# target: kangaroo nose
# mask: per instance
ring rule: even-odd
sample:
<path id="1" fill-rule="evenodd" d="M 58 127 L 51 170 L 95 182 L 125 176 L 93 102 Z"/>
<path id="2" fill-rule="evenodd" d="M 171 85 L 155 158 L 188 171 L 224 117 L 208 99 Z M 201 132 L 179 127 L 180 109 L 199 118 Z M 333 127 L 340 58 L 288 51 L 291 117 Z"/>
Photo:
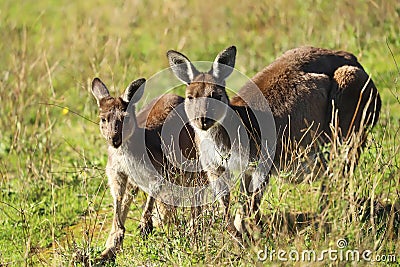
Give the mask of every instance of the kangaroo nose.
<path id="1" fill-rule="evenodd" d="M 201 119 L 201 124 L 202 128 L 204 128 L 206 124 L 206 119 L 207 118 L 203 117 Z"/>
<path id="2" fill-rule="evenodd" d="M 213 125 L 215 121 L 209 118 L 205 117 L 201 117 L 201 126 L 202 130 L 207 130 Z"/>
<path id="3" fill-rule="evenodd" d="M 118 136 L 116 136 L 112 138 L 112 143 L 115 148 L 118 148 L 121 144 L 121 138 Z"/>

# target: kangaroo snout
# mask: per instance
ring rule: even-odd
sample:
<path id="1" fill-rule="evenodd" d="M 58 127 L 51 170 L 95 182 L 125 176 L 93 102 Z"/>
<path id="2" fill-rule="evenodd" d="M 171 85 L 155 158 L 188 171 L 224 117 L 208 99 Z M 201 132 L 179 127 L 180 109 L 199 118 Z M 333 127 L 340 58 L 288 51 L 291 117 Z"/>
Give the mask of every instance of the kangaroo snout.
<path id="1" fill-rule="evenodd" d="M 196 124 L 201 127 L 197 127 L 199 128 L 206 131 L 214 125 L 216 121 L 210 118 L 206 117 L 200 117 L 195 120 L 197 120 Z"/>
<path id="2" fill-rule="evenodd" d="M 107 126 L 103 131 L 106 138 L 109 144 L 115 148 L 117 148 L 121 145 L 122 141 L 122 122 L 121 122 L 118 120 L 110 120 Z"/>
<path id="3" fill-rule="evenodd" d="M 227 110 L 227 105 L 221 101 L 217 100 L 207 97 L 201 97 L 190 100 L 186 100 L 185 109 L 186 113 L 191 121 L 192 125 L 197 128 L 205 131 L 209 129 L 218 122 L 221 122 L 224 118 L 226 114 Z"/>
<path id="4" fill-rule="evenodd" d="M 111 145 L 115 148 L 117 148 L 121 145 L 122 141 L 122 138 L 118 135 L 115 136 L 110 139 L 110 141 Z"/>

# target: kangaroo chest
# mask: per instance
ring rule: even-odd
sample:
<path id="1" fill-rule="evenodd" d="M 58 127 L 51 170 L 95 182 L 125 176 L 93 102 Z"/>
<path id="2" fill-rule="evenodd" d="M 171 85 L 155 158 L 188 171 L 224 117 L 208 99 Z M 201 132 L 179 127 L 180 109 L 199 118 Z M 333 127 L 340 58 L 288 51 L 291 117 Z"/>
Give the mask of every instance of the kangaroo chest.
<path id="1" fill-rule="evenodd" d="M 162 179 L 162 175 L 160 175 L 149 159 L 145 157 L 145 153 L 134 153 L 130 151 L 132 150 L 122 147 L 118 149 L 109 149 L 109 157 L 107 166 L 106 171 L 108 172 L 121 173 L 125 174 L 128 178 L 130 182 L 137 185 L 143 189 L 151 188 L 153 184 L 159 183 Z"/>
<path id="2" fill-rule="evenodd" d="M 241 145 L 235 136 L 230 140 L 229 136 L 224 134 L 220 132 L 213 131 L 213 129 L 209 129 L 208 131 L 202 131 L 198 130 L 197 134 L 198 138 L 197 142 L 200 153 L 200 159 L 201 163 L 206 169 L 210 168 L 215 169 L 219 167 L 223 167 L 227 169 L 234 170 L 241 170 L 247 166 L 250 158 L 249 153 L 250 150 L 249 147 Z"/>

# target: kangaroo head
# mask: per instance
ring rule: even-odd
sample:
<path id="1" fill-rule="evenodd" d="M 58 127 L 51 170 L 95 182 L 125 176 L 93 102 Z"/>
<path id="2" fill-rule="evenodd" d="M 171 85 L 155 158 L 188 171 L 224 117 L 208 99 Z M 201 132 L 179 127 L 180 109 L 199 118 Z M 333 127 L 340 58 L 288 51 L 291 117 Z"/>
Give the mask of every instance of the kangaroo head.
<path id="1" fill-rule="evenodd" d="M 166 53 L 172 70 L 177 77 L 187 85 L 186 91 L 185 110 L 190 121 L 193 127 L 206 131 L 225 118 L 229 101 L 225 88 L 225 80 L 232 72 L 234 67 L 236 54 L 236 46 L 231 46 L 218 54 L 211 68 L 208 72 L 199 72 L 193 65 L 187 57 L 180 53 L 171 50 Z"/>
<path id="2" fill-rule="evenodd" d="M 132 125 L 132 131 L 137 126 L 135 112 L 133 108 L 129 113 L 127 110 L 130 100 L 135 104 L 139 101 L 143 94 L 145 79 L 139 79 L 132 82 L 126 89 L 123 95 L 119 97 L 111 97 L 106 86 L 99 78 L 95 78 L 92 82 L 92 94 L 96 99 L 99 107 L 100 127 L 100 131 L 109 144 L 115 148 L 118 148 L 122 143 L 122 132 L 124 119 L 129 115 L 129 121 Z"/>

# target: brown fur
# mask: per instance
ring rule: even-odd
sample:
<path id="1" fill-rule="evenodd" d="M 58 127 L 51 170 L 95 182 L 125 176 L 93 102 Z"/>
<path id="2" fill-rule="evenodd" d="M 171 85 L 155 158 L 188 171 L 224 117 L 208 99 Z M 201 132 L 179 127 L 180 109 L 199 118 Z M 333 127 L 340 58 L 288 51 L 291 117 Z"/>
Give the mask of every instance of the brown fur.
<path id="1" fill-rule="evenodd" d="M 197 76 L 194 79 L 187 88 L 186 91 L 186 97 L 191 96 L 194 98 L 203 97 L 211 97 L 215 98 L 218 96 L 225 94 L 225 90 L 222 86 L 218 86 L 217 82 L 213 76 L 207 73 L 202 73 Z"/>
<path id="2" fill-rule="evenodd" d="M 160 97 L 156 98 L 151 101 L 144 107 L 141 110 L 137 115 L 137 122 L 140 127 L 146 127 L 146 129 L 153 129 L 158 127 L 162 125 L 167 118 L 167 117 L 173 109 L 184 102 L 184 98 L 177 95 L 169 94 L 165 94 Z"/>
<path id="3" fill-rule="evenodd" d="M 308 47 L 301 47 L 288 51 L 254 76 L 252 80 L 262 92 L 269 104 L 274 117 L 279 138 L 283 133 L 295 140 L 303 139 L 303 145 L 310 144 L 313 136 L 309 135 L 305 139 L 302 132 L 314 121 L 312 135 L 318 135 L 323 142 L 328 141 L 331 136 L 329 125 L 332 119 L 332 99 L 335 107 L 339 112 L 339 126 L 342 138 L 346 137 L 351 129 L 349 128 L 359 100 L 361 91 L 368 79 L 367 75 L 355 56 L 347 52 L 341 51 L 334 51 L 320 48 Z M 378 118 L 381 105 L 379 94 L 371 79 L 363 94 L 353 125 L 354 130 L 360 130 L 362 112 L 365 107 L 370 96 L 372 96 L 372 103 L 367 108 L 367 119 L 364 125 L 374 125 Z M 230 104 L 234 106 L 247 106 L 241 98 L 237 96 L 232 98 Z M 237 93 L 242 96 L 253 97 L 247 93 L 248 83 Z M 284 131 L 289 123 L 290 117 L 290 131 Z M 276 156 L 280 155 L 278 150 Z"/>

